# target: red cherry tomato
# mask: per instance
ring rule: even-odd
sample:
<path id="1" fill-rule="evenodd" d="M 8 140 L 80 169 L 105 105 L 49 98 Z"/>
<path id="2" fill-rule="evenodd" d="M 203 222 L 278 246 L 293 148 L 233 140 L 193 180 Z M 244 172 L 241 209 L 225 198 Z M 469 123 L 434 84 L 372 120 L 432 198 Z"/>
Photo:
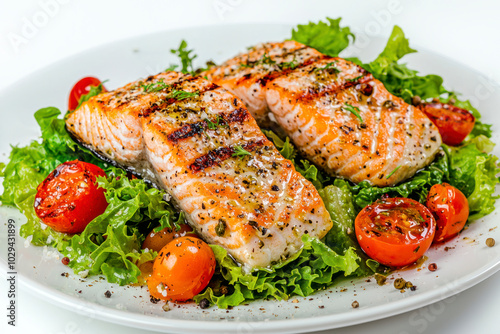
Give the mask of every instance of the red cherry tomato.
<path id="1" fill-rule="evenodd" d="M 465 225 L 469 215 L 469 207 L 467 199 L 461 191 L 454 187 L 446 183 L 433 185 L 428 194 L 426 205 L 433 214 L 436 219 L 437 226 L 434 238 L 434 242 L 439 242 L 444 241 L 453 237 L 461 231 Z"/>
<path id="2" fill-rule="evenodd" d="M 179 230 L 165 228 L 155 233 L 154 230 L 150 231 L 146 237 L 142 245 L 142 249 L 149 249 L 158 252 L 166 245 L 172 240 L 180 237 L 185 236 L 197 237 L 193 230 L 190 226 L 186 224 L 182 224 Z"/>
<path id="3" fill-rule="evenodd" d="M 379 200 L 365 207 L 357 216 L 355 222 L 355 228 L 357 239 L 361 247 L 368 256 L 382 264 L 395 267 L 400 267 L 413 263 L 423 255 L 431 245 L 434 236 L 436 223 L 432 214 L 427 208 L 418 202 L 407 198 L 390 198 Z"/>
<path id="4" fill-rule="evenodd" d="M 437 127 L 445 144 L 454 146 L 459 145 L 472 130 L 475 123 L 475 117 L 468 111 L 450 104 L 436 103 L 424 103 L 419 106 L 423 111 Z"/>
<path id="5" fill-rule="evenodd" d="M 96 187 L 96 176 L 106 176 L 105 172 L 99 167 L 89 163 L 76 160 L 61 164 L 38 186 L 34 206 L 37 216 L 47 225 L 57 231 L 67 233 L 79 233 L 83 231 L 89 222 L 104 212 L 108 205 L 104 193 L 104 189 Z"/>
<path id="6" fill-rule="evenodd" d="M 73 87 L 70 93 L 68 103 L 68 110 L 73 110 L 77 108 L 81 96 L 89 93 L 91 85 L 92 86 L 96 87 L 102 84 L 100 80 L 94 77 L 85 77 L 78 81 Z M 102 85 L 102 91 L 105 92 L 108 90 Z"/>
<path id="7" fill-rule="evenodd" d="M 180 237 L 167 244 L 160 252 L 153 265 L 153 272 L 147 281 L 150 294 L 154 297 L 162 300 L 181 301 L 185 301 L 191 299 L 205 288 L 214 274 L 216 263 L 214 254 L 211 248 L 204 242 L 198 238 L 186 237 Z"/>

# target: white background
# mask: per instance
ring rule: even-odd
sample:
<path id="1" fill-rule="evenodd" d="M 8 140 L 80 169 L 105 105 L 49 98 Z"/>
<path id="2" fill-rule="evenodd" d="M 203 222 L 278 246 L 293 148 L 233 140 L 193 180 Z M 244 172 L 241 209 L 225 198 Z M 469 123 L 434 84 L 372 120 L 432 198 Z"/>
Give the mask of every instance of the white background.
<path id="1" fill-rule="evenodd" d="M 394 24 L 400 25 L 416 49 L 425 48 L 454 59 L 481 72 L 498 82 L 500 77 L 500 19 L 500 1 L 486 1 L 454 0 L 438 1 L 399 1 L 397 14 L 389 14 L 390 1 L 382 0 L 323 1 L 235 0 L 178 1 L 154 0 L 88 0 L 84 1 L 66 0 L 32 0 L 14 1 L 0 0 L 0 90 L 39 69 L 87 49 L 113 41 L 154 32 L 185 27 L 239 23 L 305 23 L 310 20 L 343 17 L 343 24 L 372 35 L 388 36 Z M 371 323 L 338 330 L 334 333 L 463 333 L 467 332 L 498 333 L 498 313 L 500 309 L 500 273 L 455 297 L 418 310 Z M 135 333 L 139 330 L 119 326 L 84 317 L 52 305 L 21 289 L 18 293 L 18 325 L 15 329 L 6 325 L 5 311 L 0 312 L 0 333 L 109 333 L 119 332 L 123 334 Z M 5 310 L 7 285 L 3 278 L 0 282 L 0 309 Z M 2 114 L 14 111 L 0 110 Z"/>

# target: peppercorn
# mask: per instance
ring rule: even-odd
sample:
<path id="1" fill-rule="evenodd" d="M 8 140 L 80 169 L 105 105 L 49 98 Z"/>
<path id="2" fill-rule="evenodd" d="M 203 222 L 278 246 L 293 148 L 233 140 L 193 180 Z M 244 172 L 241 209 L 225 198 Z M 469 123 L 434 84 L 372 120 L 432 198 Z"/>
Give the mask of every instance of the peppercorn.
<path id="1" fill-rule="evenodd" d="M 410 288 L 411 291 L 415 291 L 417 288 L 418 287 L 414 285 L 413 284 Z"/>
<path id="2" fill-rule="evenodd" d="M 486 241 L 486 245 L 489 247 L 493 247 L 495 244 L 495 239 L 491 238 L 487 238 Z"/>
<path id="3" fill-rule="evenodd" d="M 111 293 L 108 289 L 104 294 L 104 295 L 106 298 L 110 298 L 111 297 Z"/>
<path id="4" fill-rule="evenodd" d="M 386 277 L 382 275 L 377 273 L 378 274 L 374 274 L 376 275 L 374 276 L 376 280 L 378 285 L 382 286 L 384 285 L 386 281 Z"/>
<path id="5" fill-rule="evenodd" d="M 208 299 L 207 298 L 203 298 L 199 303 L 199 307 L 203 309 L 206 309 L 210 307 L 210 303 Z"/>
<path id="6" fill-rule="evenodd" d="M 357 301 L 355 301 L 351 304 L 352 308 L 358 308 L 359 306 L 359 302 Z"/>
<path id="7" fill-rule="evenodd" d="M 412 97 L 412 105 L 416 106 L 420 104 L 421 102 L 421 97 L 417 95 L 416 95 Z"/>
<path id="8" fill-rule="evenodd" d="M 62 264 L 67 266 L 69 264 L 70 260 L 68 257 L 63 257 L 61 260 Z"/>
<path id="9" fill-rule="evenodd" d="M 432 272 L 436 271 L 437 269 L 437 265 L 436 263 L 432 263 L 428 265 L 428 269 Z"/>
<path id="10" fill-rule="evenodd" d="M 394 282 L 394 287 L 399 290 L 400 290 L 405 288 L 406 282 L 403 278 L 397 278 Z"/>

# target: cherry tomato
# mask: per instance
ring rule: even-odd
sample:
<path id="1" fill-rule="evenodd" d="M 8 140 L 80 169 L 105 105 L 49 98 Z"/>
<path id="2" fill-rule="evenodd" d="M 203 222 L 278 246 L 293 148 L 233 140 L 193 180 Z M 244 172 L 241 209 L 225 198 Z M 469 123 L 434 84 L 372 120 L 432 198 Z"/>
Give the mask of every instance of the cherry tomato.
<path id="1" fill-rule="evenodd" d="M 423 111 L 437 127 L 445 144 L 454 146 L 459 145 L 472 130 L 474 126 L 475 120 L 474 116 L 468 111 L 450 104 L 436 103 L 424 103 L 419 106 Z"/>
<path id="2" fill-rule="evenodd" d="M 89 222 L 104 212 L 108 205 L 104 193 L 104 189 L 96 187 L 96 176 L 106 176 L 105 172 L 99 167 L 89 163 L 76 160 L 61 164 L 53 171 L 48 176 L 37 188 L 34 206 L 37 216 L 47 225 L 57 231 L 67 233 L 79 233 L 83 231 Z"/>
<path id="3" fill-rule="evenodd" d="M 191 299 L 205 288 L 214 274 L 216 263 L 214 254 L 211 248 L 204 242 L 198 238 L 186 237 L 180 237 L 172 241 L 162 248 L 153 265 L 153 274 L 147 279 L 149 291 L 152 296 L 163 300 L 180 301 L 185 301 Z"/>
<path id="4" fill-rule="evenodd" d="M 94 77 L 85 77 L 78 81 L 73 87 L 70 93 L 68 103 L 68 109 L 73 110 L 77 108 L 81 96 L 89 93 L 91 85 L 92 86 L 96 87 L 102 84 L 100 80 Z M 105 92 L 108 90 L 102 85 L 102 91 Z"/>
<path id="5" fill-rule="evenodd" d="M 423 255 L 431 245 L 435 231 L 435 220 L 431 212 L 424 206 L 418 202 L 407 198 L 389 198 L 379 200 L 365 207 L 357 216 L 355 222 L 355 228 L 357 239 L 361 247 L 368 256 L 382 264 L 395 267 L 400 267 L 413 263 Z"/>
<path id="6" fill-rule="evenodd" d="M 175 229 L 165 228 L 155 233 L 154 230 L 151 230 L 146 237 L 142 245 L 142 249 L 149 249 L 158 252 L 167 244 L 174 239 L 178 238 L 182 236 L 186 236 L 197 237 L 190 226 L 186 224 L 182 224 L 177 232 Z"/>
<path id="7" fill-rule="evenodd" d="M 439 242 L 444 241 L 453 237 L 461 231 L 465 225 L 469 215 L 469 207 L 467 199 L 461 191 L 454 187 L 446 183 L 433 185 L 428 194 L 426 205 L 434 216 L 437 224 L 434 238 L 434 242 Z"/>

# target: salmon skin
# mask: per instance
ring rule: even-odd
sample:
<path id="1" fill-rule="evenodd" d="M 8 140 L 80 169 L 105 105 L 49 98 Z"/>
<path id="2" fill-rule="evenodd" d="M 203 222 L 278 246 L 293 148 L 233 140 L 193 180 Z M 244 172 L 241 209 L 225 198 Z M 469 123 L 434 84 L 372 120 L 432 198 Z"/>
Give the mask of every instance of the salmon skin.
<path id="1" fill-rule="evenodd" d="M 292 68 L 269 68 L 265 75 L 266 80 L 262 80 L 262 68 L 247 67 L 243 60 L 249 58 L 259 64 L 264 60 L 256 60 L 252 49 L 247 55 L 240 55 L 203 74 L 216 83 L 232 91 L 246 102 L 255 95 L 255 86 L 260 83 L 258 100 L 251 103 L 272 114 L 272 118 L 291 139 L 303 155 L 333 176 L 344 178 L 356 183 L 366 181 L 376 186 L 389 186 L 394 185 L 414 175 L 416 171 L 431 163 L 442 142 L 438 129 L 421 111 L 388 92 L 382 83 L 361 67 L 344 59 L 320 56 L 317 50 L 306 52 L 314 56 Z M 269 43 L 256 49 L 273 49 L 273 54 L 269 53 L 267 63 L 279 63 L 283 57 L 278 51 L 288 55 L 291 41 L 280 43 Z M 293 41 L 295 50 L 311 49 Z M 234 79 L 244 74 L 243 85 Z M 220 73 L 230 73 L 224 77 Z M 254 83 L 251 87 L 246 82 Z"/>
<path id="2" fill-rule="evenodd" d="M 302 246 L 301 236 L 306 233 L 313 237 L 322 238 L 332 226 L 331 218 L 314 186 L 295 170 L 291 162 L 283 157 L 261 131 L 253 118 L 240 100 L 223 88 L 200 77 L 194 77 L 174 72 L 166 72 L 127 85 L 114 91 L 95 96 L 69 115 L 66 122 L 67 129 L 75 138 L 107 159 L 138 174 L 169 193 L 176 207 L 185 212 L 188 222 L 204 240 L 222 246 L 248 270 L 267 267 L 296 253 Z"/>

